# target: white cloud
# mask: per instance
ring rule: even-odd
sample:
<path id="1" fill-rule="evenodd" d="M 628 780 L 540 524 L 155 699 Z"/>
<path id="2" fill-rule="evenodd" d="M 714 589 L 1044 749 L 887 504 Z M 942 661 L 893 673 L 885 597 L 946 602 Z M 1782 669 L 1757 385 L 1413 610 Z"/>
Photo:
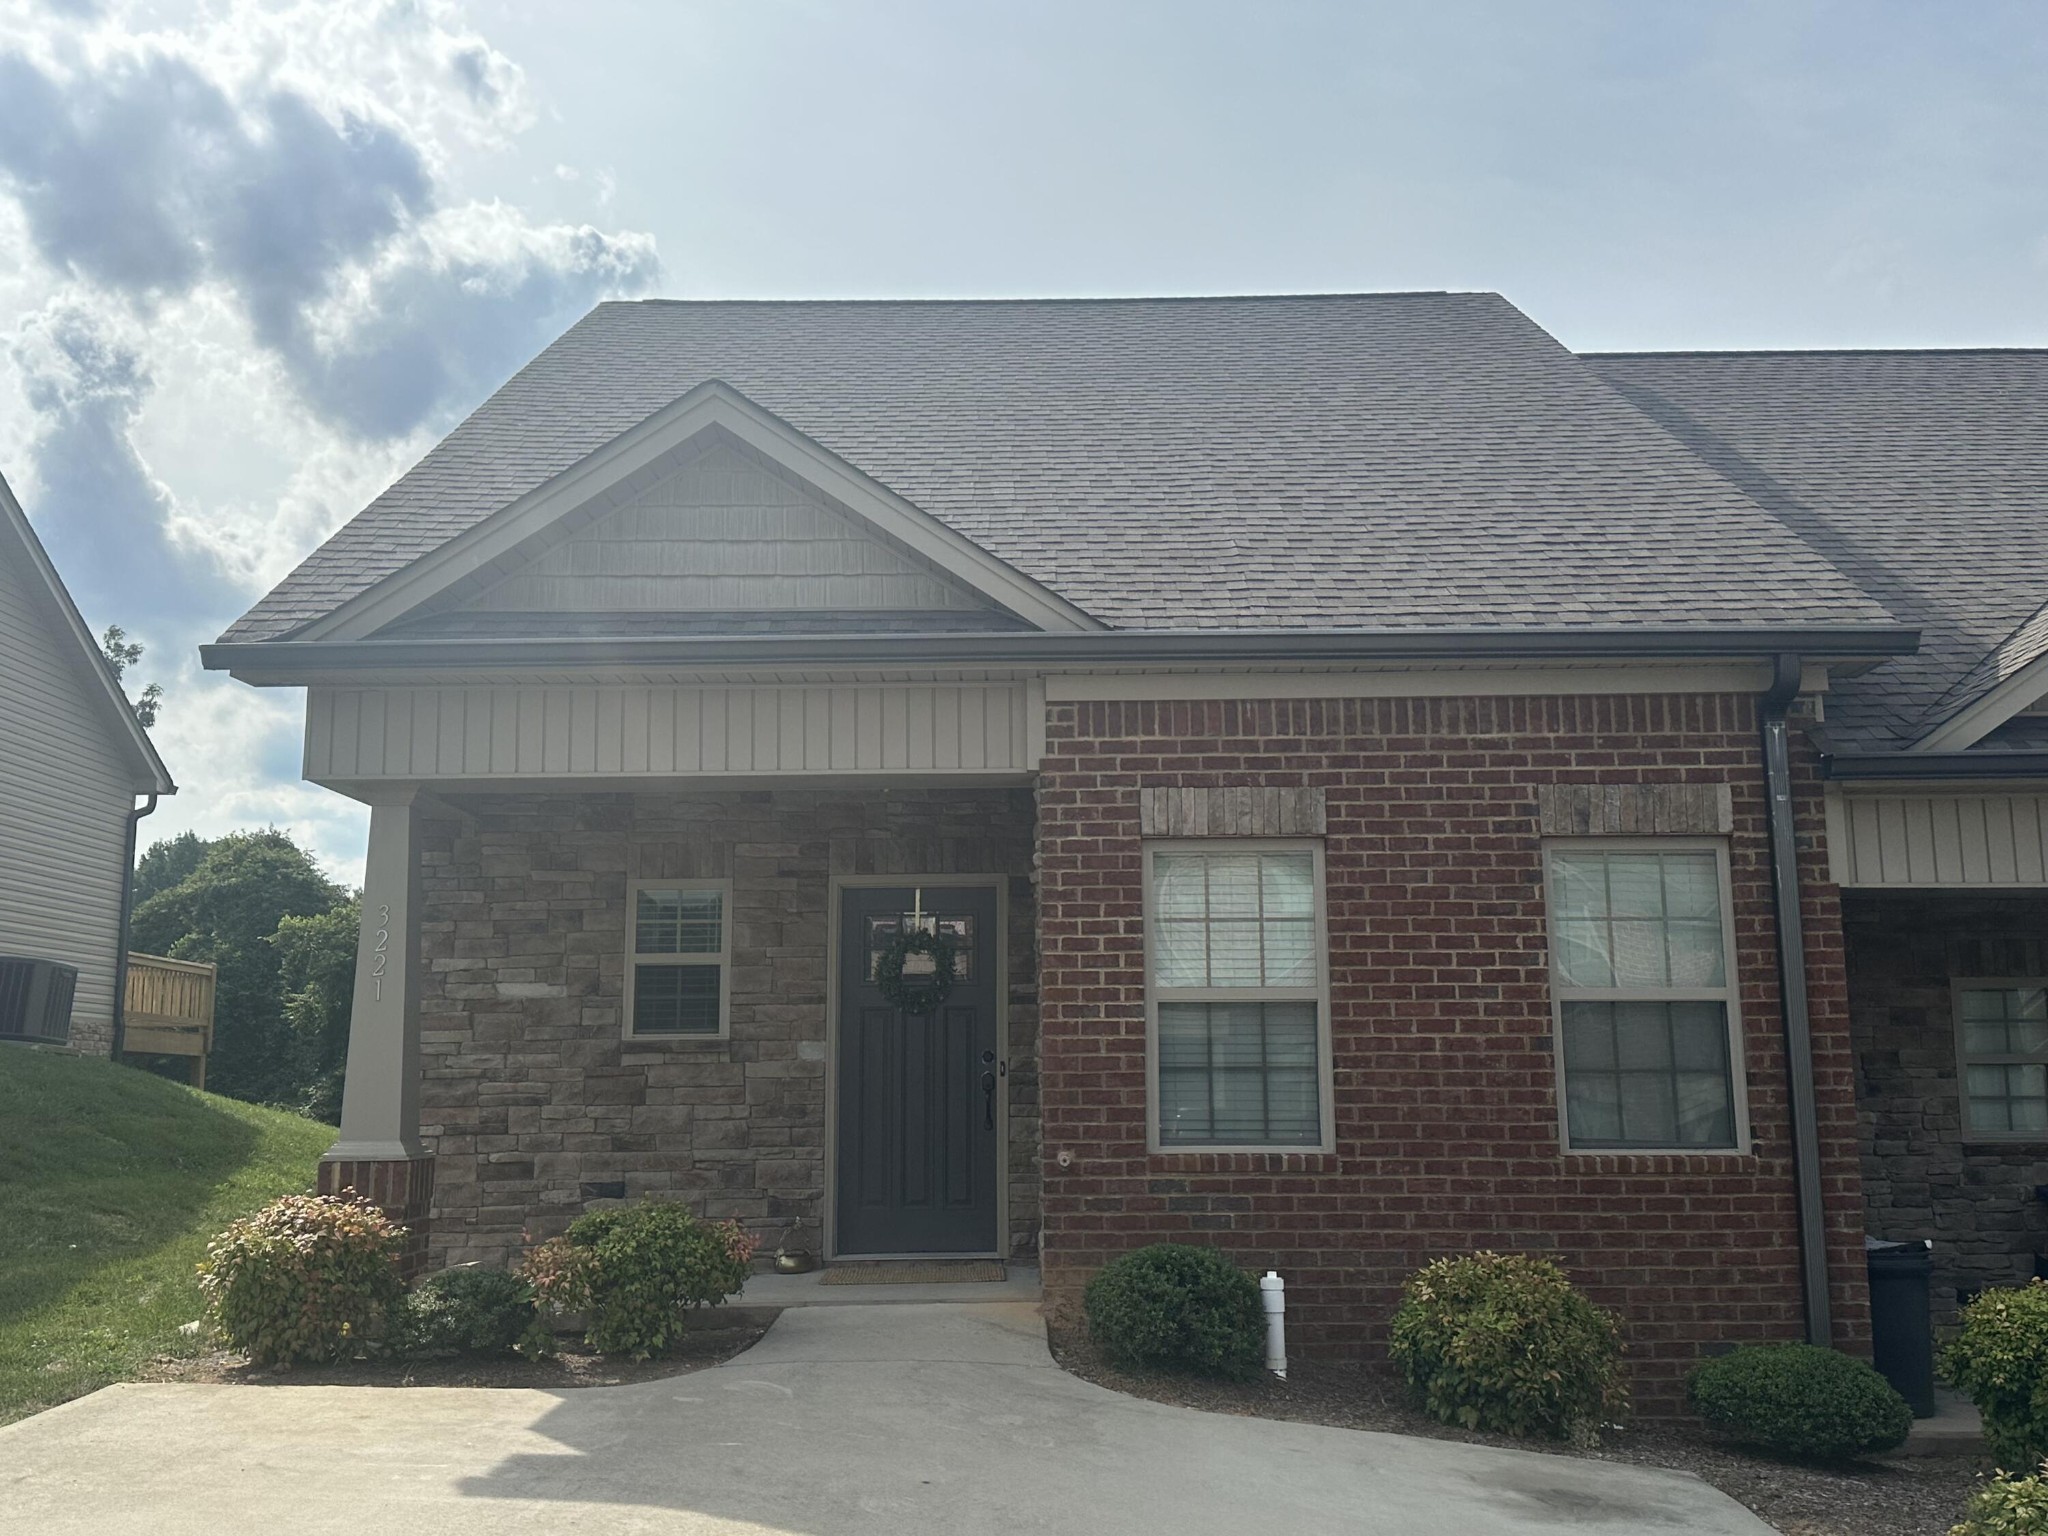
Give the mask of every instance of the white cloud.
<path id="1" fill-rule="evenodd" d="M 177 795 L 163 799 L 137 835 L 142 846 L 189 829 L 209 837 L 234 828 L 278 826 L 316 854 L 331 877 L 354 886 L 361 884 L 367 808 L 297 778 L 304 696 L 300 690 L 252 689 L 223 676 L 200 672 L 193 661 L 168 678 L 153 669 L 153 658 L 145 656 L 139 675 L 164 681 L 166 700 L 152 738 L 179 788 Z"/>
<path id="2" fill-rule="evenodd" d="M 341 873 L 360 863 L 361 808 L 297 781 L 300 698 L 199 673 L 193 652 L 429 447 L 442 430 L 600 297 L 646 291 L 660 271 L 650 236 L 535 218 L 491 193 L 535 111 L 523 73 L 445 0 L 235 0 L 174 13 L 140 3 L 58 9 L 0 0 L 0 357 L 0 459 L 92 624 L 119 622 L 151 647 L 141 672 L 168 690 L 157 738 L 181 786 L 143 835 L 272 823 L 299 829 Z"/>

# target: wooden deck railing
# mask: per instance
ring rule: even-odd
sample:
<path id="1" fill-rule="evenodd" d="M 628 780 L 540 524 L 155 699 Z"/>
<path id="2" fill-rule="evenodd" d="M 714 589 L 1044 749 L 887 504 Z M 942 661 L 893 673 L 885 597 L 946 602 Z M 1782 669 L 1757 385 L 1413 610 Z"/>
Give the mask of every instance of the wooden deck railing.
<path id="1" fill-rule="evenodd" d="M 193 1085 L 204 1086 L 205 1059 L 212 1046 L 217 966 L 150 955 L 129 953 L 125 992 L 124 1053 L 151 1055 L 177 1055 L 191 1058 Z"/>

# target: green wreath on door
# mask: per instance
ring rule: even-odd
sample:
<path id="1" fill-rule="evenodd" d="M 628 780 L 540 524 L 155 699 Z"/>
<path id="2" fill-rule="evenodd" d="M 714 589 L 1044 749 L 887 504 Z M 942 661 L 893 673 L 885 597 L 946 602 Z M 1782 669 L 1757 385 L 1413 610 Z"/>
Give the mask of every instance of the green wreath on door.
<path id="1" fill-rule="evenodd" d="M 899 932 L 881 952 L 876 963 L 876 983 L 883 997 L 901 1010 L 915 1016 L 929 1015 L 942 1005 L 956 981 L 957 946 L 949 935 L 915 929 Z M 913 955 L 930 956 L 933 969 L 905 974 L 906 961 Z"/>

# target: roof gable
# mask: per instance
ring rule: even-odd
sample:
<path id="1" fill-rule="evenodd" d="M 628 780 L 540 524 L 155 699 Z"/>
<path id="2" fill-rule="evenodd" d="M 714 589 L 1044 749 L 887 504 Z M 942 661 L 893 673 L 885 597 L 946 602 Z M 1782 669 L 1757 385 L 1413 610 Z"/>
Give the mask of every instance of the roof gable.
<path id="1" fill-rule="evenodd" d="M 440 547 L 420 554 L 300 631 L 296 638 L 346 640 L 438 622 L 445 633 L 453 613 L 575 614 L 579 602 L 600 601 L 597 614 L 671 616 L 766 609 L 930 609 L 975 614 L 1000 611 L 1031 627 L 1056 630 L 1098 628 L 1093 620 L 808 439 L 721 381 L 706 382 Z M 823 574 L 809 584 L 763 567 L 802 556 L 806 546 L 855 569 Z M 707 560 L 737 568 L 706 572 Z M 747 482 L 735 505 L 735 479 Z"/>
<path id="2" fill-rule="evenodd" d="M 118 682 L 4 477 L 0 477 L 0 563 L 23 576 L 30 598 L 45 610 L 45 632 L 69 653 L 78 686 L 133 775 L 137 793 L 173 794 L 175 786 Z"/>
<path id="3" fill-rule="evenodd" d="M 902 628 L 934 632 L 1027 626 L 977 591 L 720 431 L 706 431 L 671 475 L 579 528 L 566 516 L 528 542 L 534 551 L 528 562 L 474 592 L 453 589 L 403 625 L 405 633 L 440 637 L 579 633 L 801 631 Z"/>
<path id="4" fill-rule="evenodd" d="M 865 303 L 619 303 L 602 305 L 555 343 L 227 632 L 231 642 L 339 633 L 338 616 L 421 557 L 460 544 L 714 380 L 929 523 L 914 548 L 956 537 L 1066 611 L 1117 629 L 1364 629 L 1888 623 L 1888 616 L 1797 535 L 1615 396 L 1589 368 L 1495 294 L 1401 294 L 1236 299 Z"/>

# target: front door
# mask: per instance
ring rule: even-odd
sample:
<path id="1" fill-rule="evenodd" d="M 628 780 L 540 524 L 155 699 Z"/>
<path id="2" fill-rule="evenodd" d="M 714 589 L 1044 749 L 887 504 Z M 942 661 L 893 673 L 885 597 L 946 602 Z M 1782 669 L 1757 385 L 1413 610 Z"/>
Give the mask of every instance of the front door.
<path id="1" fill-rule="evenodd" d="M 837 1255 L 995 1254 L 1003 1073 L 998 1036 L 996 893 L 990 886 L 964 887 L 844 888 L 840 908 L 835 1218 Z M 944 1001 L 929 1015 L 910 1015 L 883 998 L 875 979 L 879 955 L 919 912 L 955 941 L 955 983 Z"/>

